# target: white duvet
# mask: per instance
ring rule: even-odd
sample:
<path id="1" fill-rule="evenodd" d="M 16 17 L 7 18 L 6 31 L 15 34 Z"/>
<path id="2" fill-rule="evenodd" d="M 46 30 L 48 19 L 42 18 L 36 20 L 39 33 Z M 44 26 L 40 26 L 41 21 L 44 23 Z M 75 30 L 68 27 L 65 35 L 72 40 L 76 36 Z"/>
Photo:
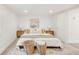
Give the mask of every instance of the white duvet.
<path id="1" fill-rule="evenodd" d="M 27 34 L 25 33 L 20 37 L 23 38 L 41 38 L 39 37 L 44 38 L 52 37 L 54 36 L 50 34 L 46 34 L 44 33 L 45 34 L 39 33 L 31 33 Z"/>
<path id="2" fill-rule="evenodd" d="M 57 38 L 20 38 L 17 43 L 17 46 L 22 45 L 23 42 L 27 40 L 34 40 L 35 42 L 40 41 L 45 41 L 47 46 L 56 47 L 64 48 L 63 47 L 63 43 L 61 42 L 62 41 Z M 36 45 L 36 44 L 35 43 L 35 45 Z"/>

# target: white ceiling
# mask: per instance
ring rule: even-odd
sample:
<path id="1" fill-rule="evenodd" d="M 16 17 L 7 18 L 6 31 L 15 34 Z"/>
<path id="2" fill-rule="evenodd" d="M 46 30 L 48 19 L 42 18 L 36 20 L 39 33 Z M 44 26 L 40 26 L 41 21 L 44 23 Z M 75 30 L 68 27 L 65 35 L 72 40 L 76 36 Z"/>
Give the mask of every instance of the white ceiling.
<path id="1" fill-rule="evenodd" d="M 58 13 L 62 11 L 66 10 L 70 8 L 72 8 L 78 5 L 68 4 L 11 4 L 7 5 L 4 5 L 9 8 L 13 11 L 20 15 L 46 15 L 50 14 L 49 11 L 50 10 L 54 11 L 52 12 L 54 13 L 50 13 L 53 14 Z M 28 13 L 25 13 L 24 10 L 28 10 Z"/>

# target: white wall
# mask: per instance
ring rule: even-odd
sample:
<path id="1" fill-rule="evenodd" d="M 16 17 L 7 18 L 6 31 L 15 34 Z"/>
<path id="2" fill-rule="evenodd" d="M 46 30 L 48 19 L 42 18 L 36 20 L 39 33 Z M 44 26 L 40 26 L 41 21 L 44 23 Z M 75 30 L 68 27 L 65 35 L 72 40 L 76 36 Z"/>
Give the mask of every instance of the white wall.
<path id="1" fill-rule="evenodd" d="M 79 7 L 77 8 L 75 8 L 71 10 L 63 12 L 59 14 L 55 15 L 57 22 L 56 27 L 57 31 L 56 29 L 57 34 L 56 32 L 57 37 L 67 43 L 79 43 Z"/>
<path id="2" fill-rule="evenodd" d="M 57 31 L 56 29 L 57 34 L 56 32 L 58 38 L 61 39 L 61 40 L 66 42 L 68 39 L 68 17 L 67 12 L 63 13 L 62 13 L 58 15 L 57 16 L 57 25 L 56 23 L 57 27 Z"/>
<path id="3" fill-rule="evenodd" d="M 30 15 L 32 16 L 19 16 L 18 19 L 18 23 L 19 21 L 18 25 L 23 29 L 30 28 L 30 19 L 34 18 L 38 18 L 40 21 L 40 26 L 39 24 L 40 27 L 38 28 L 46 28 L 53 26 L 55 21 L 50 17 L 52 16 L 46 16 L 48 15 L 44 16 L 43 15 L 39 16 L 34 16 Z M 52 27 L 52 28 L 53 28 L 54 27 Z"/>
<path id="4" fill-rule="evenodd" d="M 75 8 L 77 9 L 74 9 L 68 12 L 69 13 L 68 17 L 69 15 L 69 38 L 68 42 L 71 43 L 79 43 L 79 8 Z"/>
<path id="5" fill-rule="evenodd" d="M 11 11 L 4 7 L 5 6 L 0 5 L 0 54 L 14 41 L 16 37 L 16 18 L 15 14 L 11 12 Z"/>

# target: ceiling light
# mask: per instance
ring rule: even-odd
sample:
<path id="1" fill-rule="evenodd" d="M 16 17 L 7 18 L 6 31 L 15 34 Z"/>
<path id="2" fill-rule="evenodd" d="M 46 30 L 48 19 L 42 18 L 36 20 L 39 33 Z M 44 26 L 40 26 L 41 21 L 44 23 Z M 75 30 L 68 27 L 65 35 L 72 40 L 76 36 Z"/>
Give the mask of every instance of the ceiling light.
<path id="1" fill-rule="evenodd" d="M 25 13 L 28 13 L 28 10 L 24 10 Z"/>
<path id="2" fill-rule="evenodd" d="M 53 10 L 49 10 L 49 13 L 53 13 Z"/>

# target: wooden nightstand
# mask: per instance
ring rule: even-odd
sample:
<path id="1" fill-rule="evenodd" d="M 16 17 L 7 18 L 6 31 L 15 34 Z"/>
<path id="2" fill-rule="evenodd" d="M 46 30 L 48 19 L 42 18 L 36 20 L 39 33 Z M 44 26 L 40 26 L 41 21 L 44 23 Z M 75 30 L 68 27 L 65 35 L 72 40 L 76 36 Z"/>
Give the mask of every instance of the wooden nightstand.
<path id="1" fill-rule="evenodd" d="M 55 35 L 54 31 L 46 30 L 46 33 L 52 34 L 54 36 Z"/>
<path id="2" fill-rule="evenodd" d="M 18 39 L 19 37 L 25 32 L 21 30 L 17 30 L 16 35 Z"/>

